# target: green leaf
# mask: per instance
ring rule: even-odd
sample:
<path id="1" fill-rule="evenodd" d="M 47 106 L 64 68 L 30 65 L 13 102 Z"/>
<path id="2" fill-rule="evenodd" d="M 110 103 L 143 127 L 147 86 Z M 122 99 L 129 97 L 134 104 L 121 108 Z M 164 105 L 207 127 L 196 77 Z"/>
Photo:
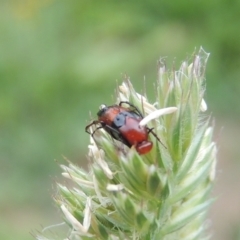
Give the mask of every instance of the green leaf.
<path id="1" fill-rule="evenodd" d="M 203 162 L 201 166 L 200 163 L 196 170 L 194 170 L 185 176 L 185 177 L 179 184 L 178 189 L 181 189 L 171 197 L 170 200 L 171 203 L 174 203 L 178 201 L 182 198 L 186 197 L 187 195 L 204 181 L 208 179 L 209 171 L 209 169 L 212 163 L 211 155 L 214 148 L 214 146 L 212 145 L 205 157 Z"/>
<path id="2" fill-rule="evenodd" d="M 168 223 L 167 221 L 161 232 L 165 235 L 178 230 L 180 229 L 190 222 L 199 214 L 203 213 L 206 209 L 212 202 L 212 200 L 209 200 L 204 202 L 203 203 L 191 208 L 190 209 L 188 205 L 185 209 L 184 206 L 183 206 L 174 212 L 169 221 Z"/>
<path id="3" fill-rule="evenodd" d="M 150 194 L 154 196 L 158 195 L 159 196 L 162 189 L 162 185 L 161 180 L 158 173 L 156 168 L 152 165 L 149 169 L 149 173 L 147 181 L 147 190 Z"/>
<path id="4" fill-rule="evenodd" d="M 180 166 L 176 176 L 178 180 L 178 182 L 180 182 L 186 174 L 187 174 L 193 163 L 196 158 L 197 155 L 202 143 L 203 137 L 207 127 L 207 123 L 204 124 L 206 125 L 204 125 L 200 128 L 192 142 L 190 147 L 186 153 Z"/>

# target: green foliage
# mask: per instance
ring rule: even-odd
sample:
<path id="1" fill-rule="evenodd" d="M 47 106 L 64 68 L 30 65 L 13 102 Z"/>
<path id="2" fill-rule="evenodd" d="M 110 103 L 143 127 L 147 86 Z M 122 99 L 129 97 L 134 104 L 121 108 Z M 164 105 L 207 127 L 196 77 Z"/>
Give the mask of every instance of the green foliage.
<path id="1" fill-rule="evenodd" d="M 203 94 L 205 90 L 204 75 L 208 54 L 200 49 L 189 65 L 185 60 L 178 71 L 168 71 L 164 63 L 160 62 L 157 91 L 164 95 L 163 99 L 170 99 L 169 95 L 176 95 L 181 92 L 173 102 L 166 101 L 162 102 L 158 100 L 154 105 L 150 104 L 146 98 L 136 92 L 128 79 L 120 86 L 116 102 L 128 101 L 137 106 L 142 106 L 142 111 L 147 115 L 138 125 L 147 124 L 149 128 L 154 128 L 155 133 L 162 139 L 154 142 L 152 150 L 147 154 L 139 155 L 134 146 L 128 148 L 121 143 L 112 139 L 107 132 L 97 126 L 90 125 L 89 132 L 94 132 L 94 136 L 90 136 L 89 153 L 90 164 L 88 172 L 72 164 L 62 167 L 64 171 L 63 176 L 72 180 L 76 187 L 69 188 L 59 185 L 56 201 L 63 213 L 66 223 L 70 226 L 69 233 L 63 236 L 69 239 L 101 239 L 116 240 L 125 239 L 146 240 L 205 239 L 205 217 L 207 209 L 212 201 L 208 196 L 215 176 L 216 154 L 216 147 L 212 139 L 212 129 L 207 121 L 203 122 L 201 118 L 201 111 L 206 109 L 206 104 L 203 98 Z M 179 135 L 171 130 L 178 128 Z M 160 100 L 159 93 L 155 97 Z M 167 113 L 172 118 L 166 118 Z M 177 148 L 174 142 L 179 142 Z M 42 239 L 40 234 L 36 239 Z M 159 110 L 157 106 L 164 106 Z M 167 164 L 158 164 L 162 161 Z M 162 88 L 167 88 L 164 92 Z"/>
<path id="2" fill-rule="evenodd" d="M 50 201 L 50 194 L 46 193 L 51 183 L 49 175 L 54 176 L 57 170 L 53 159 L 62 159 L 61 153 L 74 162 L 83 160 L 85 153 L 87 136 L 83 132 L 89 113 L 89 109 L 96 109 L 100 103 L 113 103 L 111 90 L 116 86 L 115 79 L 122 79 L 121 74 L 127 72 L 131 75 L 134 86 L 142 92 L 143 75 L 149 83 L 149 98 L 154 95 L 150 87 L 156 77 L 154 65 L 160 56 L 168 56 L 170 60 L 177 55 L 176 66 L 179 58 L 192 51 L 194 47 L 203 45 L 212 55 L 207 74 L 209 78 L 207 98 L 217 116 L 240 116 L 240 108 L 238 104 L 239 94 L 239 59 L 240 47 L 238 42 L 239 36 L 239 1 L 206 1 L 150 1 L 146 2 L 124 1 L 111 1 L 99 2 L 93 1 L 35 0 L 24 0 L 20 1 L 4 0 L 0 3 L 0 126 L 1 130 L 0 145 L 1 160 L 0 189 L 9 189 L 0 195 L 3 208 L 8 208 L 9 201 L 18 208 L 30 205 L 47 205 L 44 201 Z M 26 229 L 35 228 L 26 220 Z M 236 106 L 232 112 L 230 105 Z M 37 189 L 37 194 L 32 194 Z M 18 186 L 24 186 L 24 190 Z M 11 218 L 8 224 L 12 224 Z"/>

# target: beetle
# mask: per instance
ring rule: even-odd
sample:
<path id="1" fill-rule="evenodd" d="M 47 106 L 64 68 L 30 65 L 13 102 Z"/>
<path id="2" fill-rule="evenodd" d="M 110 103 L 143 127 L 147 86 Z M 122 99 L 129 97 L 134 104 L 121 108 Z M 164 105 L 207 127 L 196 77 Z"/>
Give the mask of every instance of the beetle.
<path id="1" fill-rule="evenodd" d="M 126 101 L 122 101 L 117 105 L 110 105 L 112 106 L 101 105 L 97 115 L 99 119 L 94 121 L 85 127 L 86 132 L 93 136 L 98 129 L 102 128 L 115 139 L 121 142 L 130 148 L 130 147 L 134 146 L 139 154 L 145 154 L 149 152 L 153 147 L 153 143 L 148 138 L 149 133 L 151 133 L 161 142 L 157 135 L 153 132 L 153 128 L 149 128 L 146 126 L 140 126 L 139 123 L 144 118 L 142 114 L 137 107 L 130 103 Z M 91 133 L 88 129 L 93 125 L 99 125 L 100 125 Z M 128 104 L 130 107 L 123 107 L 122 104 Z"/>

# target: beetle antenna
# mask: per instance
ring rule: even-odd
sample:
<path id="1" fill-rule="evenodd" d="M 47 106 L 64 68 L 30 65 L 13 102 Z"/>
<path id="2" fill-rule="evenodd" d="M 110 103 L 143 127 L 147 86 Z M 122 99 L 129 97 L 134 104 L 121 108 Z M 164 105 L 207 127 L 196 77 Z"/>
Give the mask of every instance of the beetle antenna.
<path id="1" fill-rule="evenodd" d="M 150 133 L 163 145 L 166 150 L 167 148 L 165 145 L 160 139 L 157 135 L 153 130 L 155 128 L 147 128 L 148 132 L 149 133 Z"/>

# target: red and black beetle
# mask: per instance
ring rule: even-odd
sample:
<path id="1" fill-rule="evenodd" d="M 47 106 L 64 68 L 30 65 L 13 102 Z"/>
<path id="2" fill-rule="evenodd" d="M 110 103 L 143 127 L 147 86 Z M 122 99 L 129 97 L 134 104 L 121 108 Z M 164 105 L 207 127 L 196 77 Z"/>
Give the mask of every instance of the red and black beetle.
<path id="1" fill-rule="evenodd" d="M 160 141 L 160 140 L 152 130 L 154 129 L 144 126 L 140 126 L 139 124 L 143 117 L 142 113 L 138 109 L 137 107 L 132 104 L 128 102 L 120 101 L 119 105 L 115 105 L 109 106 L 101 105 L 100 109 L 97 114 L 99 119 L 92 122 L 92 123 L 86 126 L 85 131 L 93 136 L 96 130 L 103 128 L 107 132 L 115 139 L 122 142 L 129 147 L 135 146 L 136 149 L 139 154 L 145 154 L 149 152 L 152 148 L 153 144 L 152 142 L 148 140 L 148 134 L 151 133 Z M 88 130 L 90 126 L 100 124 L 100 126 L 95 129 L 93 133 Z M 130 107 L 123 107 L 122 104 L 128 104 Z"/>

